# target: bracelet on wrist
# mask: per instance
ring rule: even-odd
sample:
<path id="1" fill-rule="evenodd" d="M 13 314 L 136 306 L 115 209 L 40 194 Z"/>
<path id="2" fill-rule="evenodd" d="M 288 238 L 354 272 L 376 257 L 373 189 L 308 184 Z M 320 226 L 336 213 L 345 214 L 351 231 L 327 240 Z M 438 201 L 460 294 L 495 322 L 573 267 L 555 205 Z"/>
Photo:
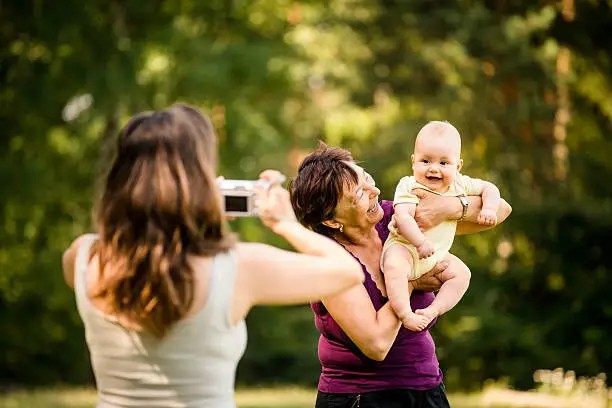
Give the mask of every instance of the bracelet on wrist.
<path id="1" fill-rule="evenodd" d="M 468 212 L 469 202 L 468 197 L 464 194 L 458 196 L 459 199 L 462 206 L 462 213 L 460 217 L 457 221 L 463 221 L 466 217 Z"/>

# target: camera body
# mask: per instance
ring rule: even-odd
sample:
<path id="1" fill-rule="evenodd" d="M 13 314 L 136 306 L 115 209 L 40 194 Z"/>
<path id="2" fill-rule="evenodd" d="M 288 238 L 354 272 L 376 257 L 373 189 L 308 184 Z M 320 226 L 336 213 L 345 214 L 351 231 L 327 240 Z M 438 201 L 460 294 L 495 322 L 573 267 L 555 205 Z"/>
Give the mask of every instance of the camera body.
<path id="1" fill-rule="evenodd" d="M 237 217 L 253 217 L 258 216 L 258 201 L 256 197 L 256 188 L 259 186 L 267 186 L 267 182 L 263 180 L 221 180 L 218 184 L 221 193 L 224 199 L 225 209 L 226 215 Z"/>

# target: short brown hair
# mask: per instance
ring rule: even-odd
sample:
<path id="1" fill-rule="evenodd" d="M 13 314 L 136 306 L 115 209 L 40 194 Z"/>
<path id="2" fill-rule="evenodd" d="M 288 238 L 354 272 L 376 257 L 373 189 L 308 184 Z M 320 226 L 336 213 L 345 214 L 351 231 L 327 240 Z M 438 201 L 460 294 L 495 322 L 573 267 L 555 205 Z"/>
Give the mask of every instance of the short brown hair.
<path id="1" fill-rule="evenodd" d="M 321 141 L 318 149 L 306 157 L 299 166 L 297 175 L 290 185 L 291 200 L 294 211 L 300 223 L 316 232 L 329 237 L 333 236 L 335 230 L 321 223 L 333 218 L 335 209 L 342 196 L 345 186 L 357 184 L 359 177 L 355 170 L 348 164 L 354 162 L 351 152 L 338 147 L 330 147 Z"/>
<path id="2" fill-rule="evenodd" d="M 176 104 L 165 110 L 138 114 L 118 134 L 116 153 L 104 182 L 102 196 L 96 208 L 95 217 L 100 236 L 94 248 L 99 257 L 102 288 L 97 296 L 108 300 L 113 313 L 127 317 L 157 337 L 163 337 L 171 326 L 186 315 L 194 300 L 194 273 L 188 261 L 189 254 L 209 256 L 228 249 L 235 243 L 225 226 L 222 202 L 216 183 L 217 140 L 211 121 L 195 108 L 181 104 Z M 111 266 L 115 272 L 111 275 L 104 276 L 106 266 Z"/>

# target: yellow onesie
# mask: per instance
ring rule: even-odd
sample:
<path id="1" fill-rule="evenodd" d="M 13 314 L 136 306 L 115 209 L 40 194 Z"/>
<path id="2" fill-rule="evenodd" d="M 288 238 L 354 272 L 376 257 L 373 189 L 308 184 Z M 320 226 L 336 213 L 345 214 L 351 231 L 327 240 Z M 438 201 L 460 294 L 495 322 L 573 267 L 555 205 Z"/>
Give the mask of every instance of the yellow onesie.
<path id="1" fill-rule="evenodd" d="M 393 225 L 393 222 L 389 223 L 389 235 L 383 247 L 383 256 L 381 256 L 381 271 L 383 270 L 382 262 L 386 250 L 393 244 L 400 244 L 406 247 L 412 256 L 414 267 L 410 273 L 409 280 L 417 279 L 424 274 L 432 269 L 437 262 L 445 258 L 452 245 L 456 230 L 457 220 L 451 220 L 443 222 L 424 233 L 426 239 L 430 241 L 434 247 L 434 253 L 431 257 L 424 259 L 419 259 L 417 249 L 405 239 Z M 407 203 L 418 204 L 419 200 L 417 196 L 412 193 L 412 190 L 420 188 L 442 196 L 481 195 L 483 188 L 483 181 L 459 174 L 454 184 L 450 186 L 449 190 L 444 193 L 437 193 L 418 183 L 413 176 L 406 176 L 401 179 L 396 188 L 394 199 L 394 206 L 401 203 Z"/>

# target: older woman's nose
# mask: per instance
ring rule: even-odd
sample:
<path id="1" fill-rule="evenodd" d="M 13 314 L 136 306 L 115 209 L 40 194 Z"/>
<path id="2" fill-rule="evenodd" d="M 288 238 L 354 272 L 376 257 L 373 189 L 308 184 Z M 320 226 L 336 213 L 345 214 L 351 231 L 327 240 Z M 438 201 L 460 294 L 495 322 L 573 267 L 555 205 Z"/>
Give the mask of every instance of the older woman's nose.
<path id="1" fill-rule="evenodd" d="M 380 191 L 377 187 L 373 186 L 369 186 L 371 191 L 372 191 L 372 195 L 376 195 L 374 196 L 380 195 Z"/>

